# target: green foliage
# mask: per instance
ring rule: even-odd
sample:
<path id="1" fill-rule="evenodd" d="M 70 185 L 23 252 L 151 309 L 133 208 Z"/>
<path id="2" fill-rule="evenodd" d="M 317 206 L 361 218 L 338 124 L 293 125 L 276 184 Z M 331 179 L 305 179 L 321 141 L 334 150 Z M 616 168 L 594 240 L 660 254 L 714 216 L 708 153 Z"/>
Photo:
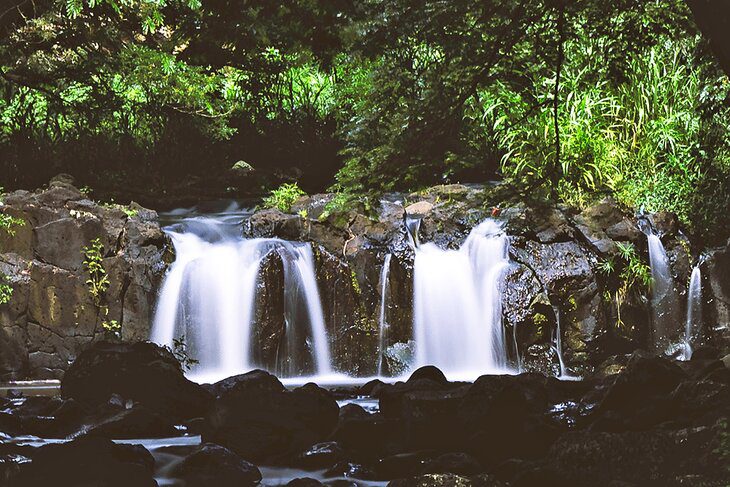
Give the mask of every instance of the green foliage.
<path id="1" fill-rule="evenodd" d="M 13 227 L 26 225 L 24 219 L 17 218 L 7 214 L 0 213 L 0 230 L 4 231 L 13 237 L 15 234 L 15 230 Z"/>
<path id="2" fill-rule="evenodd" d="M 90 293 L 96 305 L 100 306 L 103 295 L 109 287 L 110 283 L 109 278 L 103 264 L 103 255 L 104 247 L 100 239 L 97 238 L 92 240 L 90 245 L 83 248 L 82 251 L 84 258 L 83 264 L 89 276 L 86 282 Z"/>
<path id="3" fill-rule="evenodd" d="M 108 337 L 117 339 L 121 338 L 121 324 L 116 320 L 110 320 L 108 321 L 103 321 L 101 324 L 103 330 Z"/>
<path id="4" fill-rule="evenodd" d="M 9 303 L 12 297 L 13 289 L 8 280 L 7 276 L 0 272 L 0 305 Z"/>
<path id="5" fill-rule="evenodd" d="M 173 354 L 184 370 L 190 370 L 195 365 L 199 363 L 199 361 L 193 358 L 188 355 L 186 340 L 185 335 L 182 335 L 178 338 L 173 338 L 173 348 L 165 347 Z"/>
<path id="6" fill-rule="evenodd" d="M 275 208 L 285 213 L 290 212 L 293 204 L 301 197 L 307 194 L 295 183 L 285 183 L 270 192 L 269 196 L 262 201 L 265 208 Z"/>
<path id="7" fill-rule="evenodd" d="M 360 199 L 367 202 L 367 198 L 358 198 L 358 196 L 354 194 L 346 192 L 336 192 L 332 199 L 325 204 L 323 212 L 319 216 L 319 221 L 324 221 L 333 215 L 337 215 L 346 213 L 356 207 Z"/>
<path id="8" fill-rule="evenodd" d="M 50 2 L 26 2 L 6 13 L 10 21 L 0 41 L 0 136 L 2 184 L 34 185 L 60 170 L 93 175 L 92 185 L 168 185 L 193 175 L 214 179 L 238 160 L 247 160 L 266 181 L 288 180 L 288 168 L 296 164 L 304 176 L 298 182 L 309 191 L 330 185 L 348 205 L 389 190 L 413 191 L 441 182 L 480 182 L 497 177 L 511 179 L 523 194 L 550 194 L 579 209 L 610 192 L 625 206 L 675 211 L 691 231 L 714 242 L 728 238 L 712 229 L 730 227 L 730 135 L 730 85 L 699 35 L 684 0 L 606 2 L 597 0 L 579 2 L 470 0 L 367 0 L 360 2 L 297 0 L 286 3 L 252 0 L 233 10 L 227 3 L 192 0 L 65 0 Z M 270 205 L 289 209 L 286 200 L 272 194 Z"/>
<path id="9" fill-rule="evenodd" d="M 599 270 L 609 278 L 608 287 L 604 294 L 604 300 L 609 301 L 613 300 L 617 313 L 617 325 L 625 326 L 621 314 L 622 307 L 629 298 L 643 299 L 648 292 L 652 282 L 651 270 L 648 264 L 643 262 L 634 245 L 629 242 L 617 242 L 617 250 L 621 260 L 618 264 L 612 259 L 606 260 L 599 264 Z M 614 274 L 617 269 L 621 269 L 618 275 Z"/>

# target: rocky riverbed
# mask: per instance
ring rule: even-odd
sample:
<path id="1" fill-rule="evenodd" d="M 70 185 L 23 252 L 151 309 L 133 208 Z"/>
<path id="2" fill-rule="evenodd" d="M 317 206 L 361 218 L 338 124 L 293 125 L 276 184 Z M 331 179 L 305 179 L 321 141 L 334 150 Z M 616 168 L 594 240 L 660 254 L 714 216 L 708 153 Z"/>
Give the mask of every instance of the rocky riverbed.
<path id="1" fill-rule="evenodd" d="M 1 400 L 0 414 L 0 485 L 188 485 L 279 485 L 284 477 L 289 485 L 391 485 L 568 486 L 724 486 L 730 482 L 730 358 L 711 348 L 698 349 L 691 361 L 677 362 L 640 353 L 615 357 L 584 381 L 561 381 L 535 373 L 506 376 L 484 376 L 472 383 L 449 382 L 436 367 L 419 368 L 405 381 L 388 384 L 376 379 L 363 385 L 326 389 L 312 383 L 287 389 L 274 375 L 258 370 L 213 384 L 198 385 L 187 380 L 171 352 L 150 343 L 126 344 L 99 342 L 80 354 L 63 377 L 60 397 L 14 397 Z M 376 404 L 376 408 L 363 409 L 353 398 Z M 294 480 L 281 472 L 302 477 Z"/>

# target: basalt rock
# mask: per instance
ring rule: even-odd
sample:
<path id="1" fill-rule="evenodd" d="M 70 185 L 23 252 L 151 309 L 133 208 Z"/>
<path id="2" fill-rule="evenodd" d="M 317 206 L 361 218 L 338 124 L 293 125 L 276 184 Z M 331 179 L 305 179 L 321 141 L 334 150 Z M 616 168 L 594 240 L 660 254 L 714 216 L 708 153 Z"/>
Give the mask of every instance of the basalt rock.
<path id="1" fill-rule="evenodd" d="M 187 456 L 172 470 L 172 476 L 182 480 L 187 487 L 202 487 L 215 485 L 217 487 L 245 487 L 258 485 L 262 478 L 261 473 L 258 468 L 222 446 L 206 443 L 197 448 L 194 452 Z"/>
<path id="2" fill-rule="evenodd" d="M 52 444 L 38 448 L 30 454 L 31 461 L 20 465 L 19 469 L 10 479 L 10 485 L 20 487 L 46 485 L 65 487 L 84 485 L 95 485 L 108 487 L 147 486 L 152 487 L 158 485 L 153 477 L 154 459 L 144 447 L 137 445 L 117 445 L 106 439 L 88 437 L 61 444 Z"/>
<path id="3" fill-rule="evenodd" d="M 211 395 L 201 387 L 185 378 L 180 364 L 170 351 L 151 343 L 141 342 L 131 344 L 99 342 L 83 352 L 65 374 L 61 384 L 61 393 L 64 398 L 71 398 L 86 406 L 95 407 L 106 403 L 113 394 L 118 394 L 125 400 L 131 400 L 142 405 L 151 411 L 176 420 L 181 420 L 203 416 L 212 401 Z"/>
<path id="4" fill-rule="evenodd" d="M 262 371 L 255 371 L 238 377 L 234 385 L 220 393 L 206 416 L 203 439 L 227 447 L 244 458 L 253 461 L 271 460 L 295 454 L 316 443 L 325 440 L 337 425 L 339 407 L 329 393 L 313 384 L 309 384 L 291 391 L 286 390 L 276 378 Z"/>
<path id="5" fill-rule="evenodd" d="M 159 226 L 156 213 L 133 204 L 124 211 L 118 206 L 96 204 L 68 182 L 68 177 L 55 180 L 48 188 L 36 192 L 16 191 L 4 196 L 0 211 L 24 222 L 13 227 L 13 234 L 0 230 L 0 273 L 5 274 L 14 291 L 10 303 L 0 304 L 0 380 L 32 378 L 37 379 L 59 378 L 86 346 L 106 334 L 101 324 L 114 322 L 119 326 L 121 337 L 127 340 L 146 339 L 159 285 L 165 270 L 163 258 L 165 238 Z M 102 261 L 109 283 L 108 289 L 96 298 L 90 294 L 82 249 L 98 238 L 103 246 Z"/>

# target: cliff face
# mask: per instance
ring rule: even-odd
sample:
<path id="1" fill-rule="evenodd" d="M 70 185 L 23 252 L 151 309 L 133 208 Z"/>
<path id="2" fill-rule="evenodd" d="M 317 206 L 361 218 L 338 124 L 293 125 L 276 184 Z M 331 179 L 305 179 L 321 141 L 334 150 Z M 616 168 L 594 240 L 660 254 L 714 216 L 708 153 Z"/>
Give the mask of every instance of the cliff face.
<path id="1" fill-rule="evenodd" d="M 511 361 L 531 370 L 554 374 L 560 370 L 553 344 L 559 317 L 564 359 L 574 374 L 590 373 L 610 356 L 652 346 L 649 289 L 638 285 L 621 295 L 622 272 L 628 265 L 621 249 L 632 243 L 639 261 L 648 262 L 647 241 L 636 218 L 608 199 L 581 211 L 521 200 L 504 186 L 438 186 L 417 194 L 390 195 L 371 212 L 359 208 L 330 212 L 331 194 L 300 198 L 289 215 L 275 210 L 258 210 L 244 224 L 244 234 L 251 237 L 271 237 L 312 242 L 317 277 L 335 369 L 359 376 L 375 374 L 381 351 L 383 373 L 400 374 L 413 351 L 413 251 L 403 222 L 407 212 L 421 217 L 419 240 L 458 249 L 474 226 L 489 216 L 501 221 L 508 233 L 510 265 L 505 272 L 502 287 L 503 316 Z M 89 343 L 111 334 L 104 328 L 116 323 L 121 340 L 147 340 L 158 289 L 172 255 L 164 255 L 168 246 L 155 212 L 139 207 L 123 208 L 97 205 L 65 181 L 56 181 L 44 190 L 6 194 L 0 212 L 25 221 L 12 236 L 0 230 L 0 272 L 6 274 L 14 292 L 9 303 L 0 305 L 0 379 L 57 378 Z M 273 370 L 285 332 L 282 264 L 274 252 L 265 258 L 260 269 L 252 346 L 256 363 Z M 710 250 L 703 261 L 704 322 L 695 343 L 725 347 L 729 319 L 728 248 Z M 648 221 L 662 237 L 682 308 L 686 302 L 686 286 L 698 252 L 680 231 L 672 214 L 649 215 Z M 82 250 L 98 238 L 103 246 L 102 263 L 110 285 L 97 299 L 91 294 Z M 668 329 L 672 339 L 678 340 L 683 333 L 684 307 Z M 386 297 L 382 297 L 381 271 L 386 255 L 392 254 Z M 381 345 L 377 329 L 383 301 L 389 330 Z"/>
<path id="2" fill-rule="evenodd" d="M 620 290 L 626 278 L 621 272 L 630 265 L 622 250 L 630 244 L 635 248 L 636 263 L 648 264 L 647 238 L 639 226 L 650 224 L 663 241 L 681 308 L 665 327 L 672 342 L 680 342 L 684 329 L 687 283 L 698 252 L 680 230 L 674 215 L 661 213 L 644 217 L 643 223 L 608 198 L 582 211 L 537 202 L 521 202 L 504 186 L 485 187 L 452 185 L 435 187 L 418 194 L 389 195 L 372 214 L 360 208 L 330 214 L 325 210 L 334 195 L 316 195 L 298 200 L 289 215 L 272 209 L 256 212 L 245 225 L 245 233 L 252 237 L 274 237 L 312 242 L 316 252 L 320 290 L 332 342 L 335 366 L 340 370 L 361 375 L 374 374 L 379 350 L 378 326 L 381 304 L 380 272 L 387 254 L 391 254 L 388 290 L 384 300 L 389 331 L 384 342 L 386 372 L 399 373 L 412 348 L 413 267 L 414 255 L 403 223 L 407 212 L 421 217 L 419 240 L 454 249 L 461 245 L 472 228 L 489 216 L 501 221 L 509 234 L 510 265 L 504 275 L 502 294 L 503 318 L 510 344 L 510 360 L 526 369 L 557 375 L 560 366 L 553 344 L 559 318 L 564 356 L 568 368 L 578 374 L 590 373 L 611 355 L 628 353 L 637 348 L 651 349 L 653 343 L 649 286 L 635 282 L 627 292 Z M 714 344 L 724 349 L 728 325 L 727 300 L 719 270 L 728 250 L 716 248 L 701 265 L 704 277 L 704 322 L 695 344 Z M 261 273 L 266 279 L 280 279 L 269 262 Z"/>
<path id="3" fill-rule="evenodd" d="M 147 338 L 157 290 L 166 267 L 163 261 L 164 235 L 159 228 L 156 212 L 135 206 L 125 209 L 94 203 L 71 185 L 62 181 L 54 181 L 48 188 L 37 192 L 17 191 L 4 196 L 0 211 L 24 222 L 13 227 L 14 235 L 0 229 L 0 269 L 13 289 L 10 302 L 0 305 L 0 380 L 28 378 L 38 379 L 59 378 L 77 356 L 89 343 L 113 332 L 105 330 L 104 325 L 111 328 L 124 340 L 143 340 Z M 96 238 L 103 246 L 100 255 L 108 283 L 105 290 L 95 298 L 88 282 L 90 276 L 84 264 L 83 248 L 90 246 Z"/>

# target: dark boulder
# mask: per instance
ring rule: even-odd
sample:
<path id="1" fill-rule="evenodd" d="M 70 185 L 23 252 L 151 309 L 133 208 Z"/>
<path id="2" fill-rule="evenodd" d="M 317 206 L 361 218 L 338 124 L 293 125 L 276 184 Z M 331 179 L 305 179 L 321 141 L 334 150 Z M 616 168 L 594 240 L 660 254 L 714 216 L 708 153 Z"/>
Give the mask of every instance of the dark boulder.
<path id="1" fill-rule="evenodd" d="M 260 371 L 254 371 L 236 378 L 236 382 L 231 388 L 219 394 L 207 416 L 203 434 L 204 440 L 225 446 L 245 458 L 254 461 L 273 459 L 295 454 L 316 443 L 324 440 L 334 429 L 337 423 L 339 409 L 336 402 L 328 392 L 313 384 L 309 384 L 289 392 L 273 375 Z"/>
<path id="2" fill-rule="evenodd" d="M 316 470 L 332 466 L 344 460 L 346 455 L 337 442 L 325 442 L 316 444 L 312 446 L 296 456 L 295 463 L 300 467 L 306 469 Z"/>
<path id="3" fill-rule="evenodd" d="M 325 473 L 325 477 L 331 478 L 336 477 L 353 478 L 365 480 L 372 480 L 376 478 L 375 473 L 369 468 L 360 464 L 344 461 L 338 463 L 330 468 Z"/>
<path id="4" fill-rule="evenodd" d="M 114 412 L 105 411 L 85 419 L 84 423 L 73 436 L 86 435 L 113 439 L 158 438 L 178 436 L 179 433 L 171 422 L 164 417 L 149 410 L 142 406 L 135 407 Z"/>
<path id="5" fill-rule="evenodd" d="M 172 472 L 172 476 L 184 481 L 187 487 L 204 487 L 208 486 L 225 487 L 242 487 L 258 485 L 262 478 L 261 473 L 257 467 L 244 460 L 229 450 L 221 446 L 213 444 L 203 444 L 192 453 L 183 459 L 181 463 L 176 466 Z"/>
<path id="6" fill-rule="evenodd" d="M 443 372 L 436 367 L 431 365 L 421 367 L 412 373 L 407 382 L 413 382 L 421 380 L 428 380 L 432 381 L 436 383 L 445 384 L 449 382 Z"/>
<path id="7" fill-rule="evenodd" d="M 541 462 L 544 467 L 559 473 L 564 480 L 561 485 L 590 486 L 604 486 L 623 485 L 618 482 L 640 485 L 726 485 L 730 478 L 730 473 L 722 467 L 721 453 L 712 446 L 717 438 L 708 427 L 674 432 L 658 431 L 624 432 L 620 433 L 574 432 L 565 434 L 554 444 L 546 458 Z M 681 482 L 682 477 L 699 475 L 694 481 Z"/>
<path id="8" fill-rule="evenodd" d="M 450 473 L 444 474 L 428 474 L 407 479 L 400 479 L 391 481 L 387 487 L 504 487 L 505 484 L 494 478 L 487 475 L 483 475 L 472 477 L 466 477 L 457 475 Z"/>
<path id="9" fill-rule="evenodd" d="M 421 473 L 426 474 L 451 473 L 467 476 L 475 475 L 481 472 L 483 468 L 478 460 L 469 454 L 463 453 L 448 453 L 437 457 L 426 462 L 423 466 Z"/>
<path id="10" fill-rule="evenodd" d="M 154 459 L 144 447 L 137 445 L 118 445 L 109 440 L 98 438 L 85 437 L 67 443 L 46 445 L 37 449 L 31 456 L 32 461 L 21 465 L 17 474 L 11 478 L 10 485 L 17 487 L 45 486 L 74 487 L 84 485 L 104 487 L 157 486 L 153 476 Z"/>
<path id="11" fill-rule="evenodd" d="M 320 487 L 324 485 L 318 480 L 307 477 L 302 478 L 296 478 L 287 483 L 287 487 Z"/>
<path id="12" fill-rule="evenodd" d="M 609 378 L 607 386 L 599 392 L 600 398 L 593 414 L 594 422 L 593 427 L 604 431 L 618 431 L 628 429 L 644 429 L 672 418 L 676 416 L 674 405 L 670 399 L 670 393 L 687 377 L 681 368 L 667 359 L 656 357 L 645 357 L 640 354 L 633 354 L 624 371 L 617 375 Z"/>
<path id="13" fill-rule="evenodd" d="M 333 437 L 344 449 L 357 457 L 369 461 L 373 461 L 384 456 L 398 452 L 402 449 L 403 441 L 403 426 L 401 421 L 397 419 L 390 419 L 379 413 L 373 414 L 364 415 L 348 415 L 341 418 L 334 433 Z"/>
<path id="14" fill-rule="evenodd" d="M 122 398 L 136 402 L 157 413 L 176 421 L 203 416 L 212 401 L 211 395 L 201 387 L 185 378 L 181 366 L 169 350 L 147 342 L 131 343 L 118 343 L 98 342 L 82 353 L 65 374 L 60 388 L 63 398 L 72 398 L 84 405 L 94 407 L 106 403 L 113 394 L 119 394 Z"/>

